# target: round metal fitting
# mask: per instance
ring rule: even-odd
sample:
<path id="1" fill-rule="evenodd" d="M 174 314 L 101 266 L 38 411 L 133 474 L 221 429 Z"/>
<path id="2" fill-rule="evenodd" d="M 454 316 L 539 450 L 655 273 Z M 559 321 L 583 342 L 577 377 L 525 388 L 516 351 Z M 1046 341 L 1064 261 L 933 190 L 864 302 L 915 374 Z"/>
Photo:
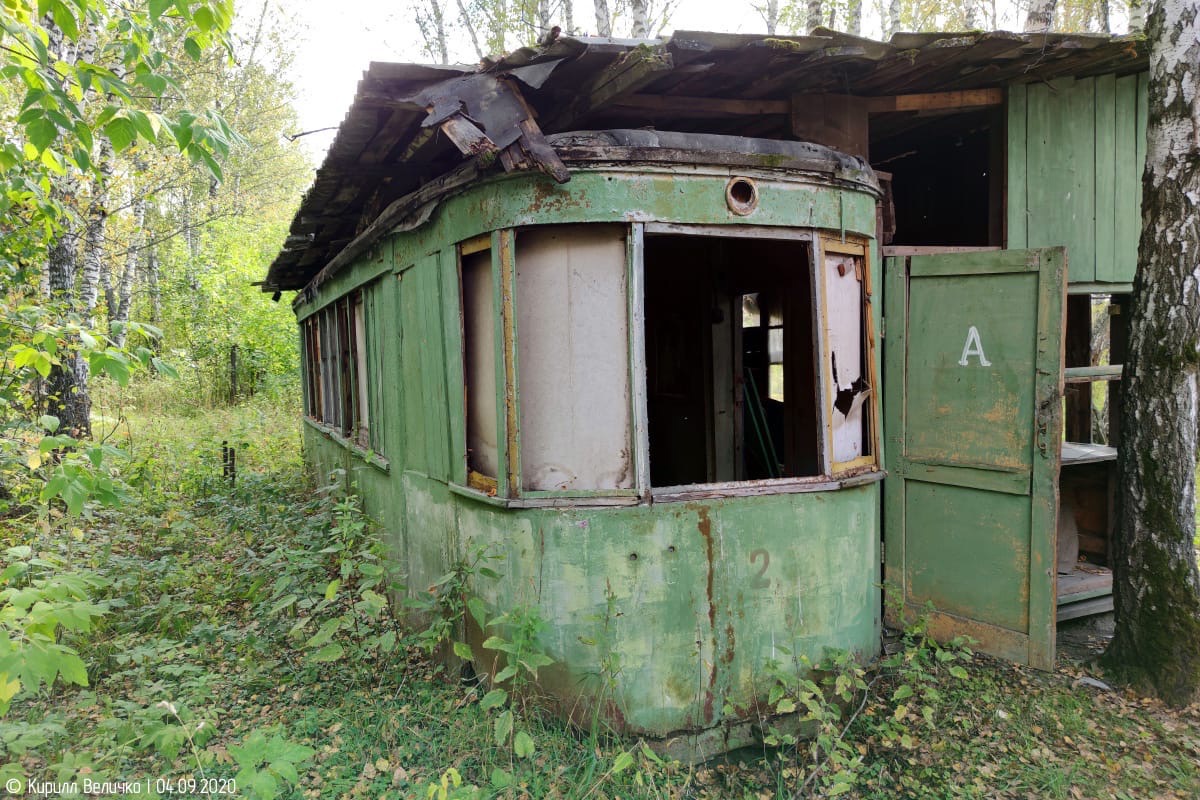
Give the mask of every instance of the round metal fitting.
<path id="1" fill-rule="evenodd" d="M 735 215 L 746 216 L 756 210 L 759 198 L 756 184 L 752 179 L 744 177 L 734 177 L 728 183 L 726 189 L 726 201 L 729 208 Z"/>

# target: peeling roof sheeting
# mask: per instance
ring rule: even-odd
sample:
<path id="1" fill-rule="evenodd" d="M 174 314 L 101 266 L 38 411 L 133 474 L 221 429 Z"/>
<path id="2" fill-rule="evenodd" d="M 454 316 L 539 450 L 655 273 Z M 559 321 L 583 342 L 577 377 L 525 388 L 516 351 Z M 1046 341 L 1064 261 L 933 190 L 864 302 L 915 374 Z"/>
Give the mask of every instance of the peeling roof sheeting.
<path id="1" fill-rule="evenodd" d="M 818 27 L 807 36 L 773 36 L 680 31 L 667 40 L 625 40 L 560 37 L 545 48 L 524 48 L 474 67 L 371 63 L 320 169 L 262 286 L 267 291 L 300 289 L 387 206 L 462 163 L 464 157 L 434 123 L 454 112 L 455 103 L 443 83 L 471 84 L 471 76 L 486 75 L 517 87 L 545 134 L 582 129 L 655 127 L 659 129 L 790 139 L 786 114 L 734 115 L 655 108 L 654 97 L 697 97 L 780 102 L 802 92 L 875 96 L 982 88 L 1112 72 L 1124 74 L 1147 69 L 1147 49 L 1141 36 L 1112 37 L 1082 34 L 1019 34 L 1006 32 L 898 33 L 885 43 Z M 466 103 L 460 116 L 471 119 Z M 500 140 L 511 141 L 511 128 Z"/>

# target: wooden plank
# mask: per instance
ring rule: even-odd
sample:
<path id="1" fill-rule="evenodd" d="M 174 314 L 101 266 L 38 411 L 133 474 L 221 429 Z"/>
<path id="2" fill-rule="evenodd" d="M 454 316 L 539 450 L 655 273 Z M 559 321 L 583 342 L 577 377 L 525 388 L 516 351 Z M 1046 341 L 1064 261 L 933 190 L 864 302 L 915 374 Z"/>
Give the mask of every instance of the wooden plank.
<path id="1" fill-rule="evenodd" d="M 1116 182 L 1115 75 L 1109 74 L 1095 77 L 1095 224 L 1096 258 L 1095 281 L 1116 281 L 1115 262 Z"/>
<path id="2" fill-rule="evenodd" d="M 885 393 L 883 400 L 885 443 L 884 447 L 885 467 L 893 477 L 884 481 L 883 490 L 884 583 L 889 596 L 884 604 L 885 622 L 894 627 L 903 627 L 904 620 L 897 617 L 900 612 L 899 600 L 906 596 L 905 575 L 905 560 L 904 479 L 893 472 L 904 456 L 904 414 L 903 391 L 906 349 L 907 267 L 906 258 L 884 257 L 884 321 L 889 329 L 883 340 L 884 373 L 895 389 Z"/>
<path id="3" fill-rule="evenodd" d="M 1059 607 L 1056 613 L 1056 621 L 1059 622 L 1114 611 L 1114 598 L 1110 594 L 1102 597 L 1098 597 L 1080 602 L 1067 604 Z"/>
<path id="4" fill-rule="evenodd" d="M 1114 260 L 1112 279 L 1131 283 L 1136 267 L 1138 242 L 1141 224 L 1139 208 L 1141 163 L 1138 159 L 1137 135 L 1138 91 L 1139 75 L 1129 75 L 1116 80 L 1114 104 L 1114 159 L 1116 166 L 1114 181 Z"/>
<path id="5" fill-rule="evenodd" d="M 1069 261 L 1069 277 L 1071 281 L 1096 281 L 1097 226 L 1096 221 L 1096 139 L 1094 134 L 1096 99 L 1096 83 L 1093 78 L 1075 81 L 1067 97 L 1068 114 L 1066 135 L 1071 147 L 1072 175 L 1073 180 L 1067 202 L 1071 208 L 1069 238 L 1061 242 L 1068 245 Z"/>
<path id="6" fill-rule="evenodd" d="M 786 115 L 791 113 L 791 104 L 788 100 L 748 99 L 642 94 L 634 94 L 617 99 L 612 103 L 614 107 L 666 113 L 678 117 L 688 117 Z"/>
<path id="7" fill-rule="evenodd" d="M 1060 463 L 1065 466 L 1074 464 L 1097 463 L 1115 461 L 1118 451 L 1113 447 L 1104 445 L 1067 441 L 1062 444 Z"/>
<path id="8" fill-rule="evenodd" d="M 645 315 L 644 228 L 642 224 L 631 223 L 627 238 L 627 279 L 629 287 L 630 353 L 630 381 L 633 388 L 631 402 L 634 436 L 635 487 L 642 496 L 649 497 L 650 489 L 649 447 Z"/>
<path id="9" fill-rule="evenodd" d="M 800 139 L 817 143 L 866 159 L 869 155 L 869 127 L 866 98 L 834 94 L 793 95 L 791 102 L 791 128 L 793 135 Z"/>
<path id="10" fill-rule="evenodd" d="M 441 284 L 441 309 L 447 395 L 447 411 L 449 430 L 449 477 L 452 482 L 465 483 L 467 478 L 465 415 L 465 384 L 463 354 L 463 327 L 458 258 L 453 246 L 442 249 L 438 262 L 439 277 Z"/>
<path id="11" fill-rule="evenodd" d="M 1142 228 L 1142 198 L 1143 176 L 1146 160 L 1148 107 L 1148 73 L 1138 74 L 1136 127 L 1135 140 L 1136 150 L 1135 161 L 1137 179 L 1135 185 L 1135 218 L 1137 222 L 1136 234 L 1139 240 Z M 1136 274 L 1138 260 L 1136 244 L 1134 250 L 1135 256 L 1131 264 L 1125 280 L 1132 283 Z"/>
<path id="12" fill-rule="evenodd" d="M 916 481 L 955 486 L 967 486 L 991 492 L 1018 495 L 1028 495 L 1030 491 L 1030 476 L 1027 471 L 1017 472 L 1004 472 L 966 467 L 930 464 L 926 462 L 915 462 L 901 458 L 894 461 L 894 466 L 889 468 L 889 473 L 897 475 L 908 481 Z"/>
<path id="13" fill-rule="evenodd" d="M 1026 198 L 1027 158 L 1026 124 L 1027 106 L 1027 87 L 1023 85 L 1013 85 L 1008 88 L 1007 142 L 1006 215 L 1005 246 L 1014 249 L 1028 247 Z"/>
<path id="14" fill-rule="evenodd" d="M 1084 367 L 1069 367 L 1064 370 L 1064 378 L 1066 383 L 1078 383 L 1100 381 L 1109 381 L 1121 379 L 1123 371 L 1122 364 Z"/>
<path id="15" fill-rule="evenodd" d="M 929 276 L 970 275 L 1022 272 L 1038 272 L 1040 268 L 1039 254 L 1035 251 L 1009 250 L 989 251 L 981 250 L 960 254 L 911 256 L 910 271 L 914 278 Z"/>
<path id="16" fill-rule="evenodd" d="M 994 88 L 925 93 L 866 98 L 868 113 L 877 113 L 903 111 L 921 111 L 975 108 L 1002 105 L 1004 101 L 1004 89 Z"/>
<path id="17" fill-rule="evenodd" d="M 419 300 L 417 310 L 422 342 L 420 352 L 423 381 L 421 395 L 424 405 L 423 423 L 426 427 L 426 452 L 427 474 L 444 482 L 450 479 L 449 442 L 449 423 L 447 411 L 447 376 L 445 366 L 441 313 L 442 307 L 439 274 L 439 253 L 422 259 L 408 275 L 416 280 Z"/>
<path id="18" fill-rule="evenodd" d="M 604 107 L 625 96 L 632 94 L 658 77 L 671 71 L 673 67 L 673 56 L 662 47 L 640 47 L 622 56 L 599 74 L 579 92 L 576 99 L 558 112 L 544 119 L 541 127 L 543 131 L 556 132 L 572 129 L 587 115 Z"/>
<path id="19" fill-rule="evenodd" d="M 930 255 L 955 254 L 983 252 L 995 252 L 1003 249 L 998 246 L 919 246 L 900 245 L 896 246 L 885 246 L 880 249 L 883 257 L 896 257 Z"/>

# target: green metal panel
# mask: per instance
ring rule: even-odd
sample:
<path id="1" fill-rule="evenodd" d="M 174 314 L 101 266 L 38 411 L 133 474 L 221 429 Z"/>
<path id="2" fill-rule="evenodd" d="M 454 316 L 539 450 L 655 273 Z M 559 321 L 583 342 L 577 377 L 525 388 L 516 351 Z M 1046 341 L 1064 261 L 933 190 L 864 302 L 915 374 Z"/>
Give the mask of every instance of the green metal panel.
<path id="1" fill-rule="evenodd" d="M 876 485 L 830 493 L 798 494 L 622 508 L 508 511 L 456 496 L 456 512 L 441 519 L 459 529 L 427 528 L 422 538 L 461 537 L 461 553 L 483 546 L 504 558 L 495 563 L 502 579 L 478 579 L 475 589 L 495 611 L 535 605 L 549 624 L 541 643 L 559 663 L 546 672 L 544 685 L 566 708 L 579 707 L 579 696 L 601 697 L 601 662 L 612 652 L 621 667 L 601 714 L 605 720 L 628 732 L 662 736 L 681 730 L 704 728 L 750 716 L 764 703 L 769 686 L 761 677 L 769 659 L 786 665 L 803 655 L 818 660 L 826 648 L 846 648 L 869 660 L 878 652 L 879 599 L 875 571 L 878 558 Z M 403 479 L 411 510 L 441 503 L 435 483 L 410 473 Z M 437 516 L 422 515 L 427 524 Z"/>
<path id="2" fill-rule="evenodd" d="M 1137 240 L 1140 234 L 1140 178 L 1145 156 L 1145 73 L 1117 78 L 1112 74 L 1083 79 L 1063 78 L 1046 83 L 1009 87 L 1007 126 L 1007 243 L 1010 248 L 1065 246 L 1070 256 L 1070 281 L 1074 283 L 1131 284 L 1136 267 Z"/>
<path id="3" fill-rule="evenodd" d="M 1066 270 L 1062 248 L 1037 251 L 1007 251 L 889 259 L 886 270 L 887 336 L 885 341 L 888 390 L 886 412 L 888 478 L 885 489 L 886 576 L 911 617 L 932 603 L 932 629 L 940 636 L 967 634 L 977 639 L 985 651 L 1048 669 L 1054 664 L 1054 562 L 1061 399 L 1062 333 Z"/>
<path id="4" fill-rule="evenodd" d="M 759 208 L 751 217 L 732 216 L 724 200 L 728 169 L 687 173 L 606 167 L 577 173 L 562 187 L 532 175 L 497 176 L 446 200 L 425 225 L 389 239 L 384 264 L 365 257 L 334 277 L 297 309 L 298 317 L 372 279 L 372 368 L 383 371 L 374 412 L 391 471 L 379 469 L 309 425 L 304 433 L 307 457 L 316 467 L 341 466 L 362 488 L 366 510 L 383 525 L 392 548 L 396 576 L 414 592 L 421 592 L 478 543 L 504 555 L 500 581 L 481 580 L 476 588 L 495 611 L 535 604 L 549 624 L 542 643 L 559 664 L 545 674 L 547 686 L 568 713 L 584 713 L 580 698 L 603 698 L 602 717 L 618 728 L 657 736 L 753 720 L 768 688 L 760 679 L 767 660 L 819 659 L 826 647 L 848 648 L 869 659 L 877 653 L 879 637 L 879 487 L 872 484 L 836 491 L 599 508 L 516 509 L 448 482 L 464 482 L 465 436 L 462 403 L 462 341 L 455 243 L 491 231 L 496 260 L 513 226 L 575 222 L 661 221 L 700 224 L 799 226 L 873 236 L 875 201 L 866 193 L 758 172 Z M 620 657 L 612 692 L 600 687 L 599 668 L 608 650 Z M 495 270 L 497 309 L 503 305 L 505 288 L 499 269 Z M 501 409 L 501 429 L 512 426 Z"/>

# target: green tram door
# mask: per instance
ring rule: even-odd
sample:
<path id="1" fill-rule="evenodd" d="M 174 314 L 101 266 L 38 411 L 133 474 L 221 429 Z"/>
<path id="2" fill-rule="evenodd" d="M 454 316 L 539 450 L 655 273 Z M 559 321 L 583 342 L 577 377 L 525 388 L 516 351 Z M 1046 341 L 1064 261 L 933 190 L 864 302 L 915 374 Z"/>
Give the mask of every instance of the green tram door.
<path id="1" fill-rule="evenodd" d="M 1047 670 L 1053 667 L 1056 608 L 1056 539 L 1062 404 L 1062 337 L 1067 256 L 1062 248 L 887 257 L 885 264 L 885 386 L 886 478 L 884 496 L 884 544 L 888 623 L 896 625 L 929 611 L 931 633 L 942 641 L 962 634 L 974 638 L 978 650 Z"/>

